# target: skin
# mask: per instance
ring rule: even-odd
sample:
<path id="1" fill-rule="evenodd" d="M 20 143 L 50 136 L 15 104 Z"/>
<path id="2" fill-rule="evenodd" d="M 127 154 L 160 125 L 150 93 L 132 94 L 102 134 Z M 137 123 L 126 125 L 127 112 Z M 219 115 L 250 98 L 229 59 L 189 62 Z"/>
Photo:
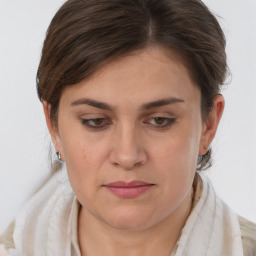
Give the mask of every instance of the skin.
<path id="1" fill-rule="evenodd" d="M 58 127 L 54 126 L 49 116 L 51 106 L 45 102 L 43 103 L 46 119 L 56 150 L 61 152 L 62 158 L 66 164 L 71 185 L 82 207 L 79 216 L 78 231 L 81 253 L 87 256 L 96 255 L 170 255 L 180 235 L 181 230 L 190 212 L 193 193 L 193 185 L 198 156 L 205 154 L 215 135 L 224 107 L 224 99 L 220 94 L 214 98 L 214 106 L 206 120 L 202 120 L 200 103 L 201 99 L 200 91 L 191 78 L 186 68 L 175 54 L 163 48 L 157 47 L 151 47 L 112 61 L 101 68 L 88 79 L 67 88 L 63 91 L 60 101 L 58 117 Z M 144 193 L 134 198 L 120 198 L 102 186 L 118 180 L 126 181 L 141 180 L 154 185 Z M 169 98 L 176 98 L 174 102 L 160 106 L 149 106 L 145 108 L 146 104 Z M 104 109 L 91 105 L 91 100 L 107 104 L 112 109 Z M 86 122 L 82 119 L 92 119 Z"/>

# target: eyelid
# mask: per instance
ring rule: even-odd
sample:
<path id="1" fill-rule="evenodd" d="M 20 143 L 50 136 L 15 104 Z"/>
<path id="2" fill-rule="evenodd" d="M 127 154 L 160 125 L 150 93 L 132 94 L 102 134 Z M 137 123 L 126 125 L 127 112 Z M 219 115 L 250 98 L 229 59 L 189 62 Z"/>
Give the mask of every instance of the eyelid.
<path id="1" fill-rule="evenodd" d="M 90 114 L 92 115 L 84 115 L 88 118 L 80 117 L 80 120 L 83 126 L 84 126 L 92 131 L 97 131 L 107 129 L 112 123 L 111 119 L 109 117 L 98 115 L 94 115 Z M 169 113 L 165 113 L 161 114 L 157 113 L 154 113 L 154 115 L 149 116 L 142 122 L 145 124 L 155 129 L 167 129 L 171 126 L 176 122 L 176 117 L 169 117 L 171 116 L 169 115 L 174 116 Z M 155 121 L 158 119 L 162 119 L 162 124 L 161 121 L 158 125 Z M 98 123 L 98 125 L 92 122 L 96 122 L 98 121 L 103 121 Z M 168 114 L 168 117 L 165 116 Z"/>
<path id="2" fill-rule="evenodd" d="M 144 122 L 144 123 L 149 124 L 152 128 L 159 129 L 167 129 L 171 126 L 175 124 L 176 120 L 176 118 L 172 117 L 157 116 L 149 118 L 145 121 Z M 150 122 L 150 120 L 154 120 L 155 119 L 163 119 L 165 122 L 166 123 L 162 125 L 152 124 Z"/>
<path id="3" fill-rule="evenodd" d="M 93 131 L 95 131 L 102 130 L 106 128 L 111 124 L 112 124 L 112 123 L 109 118 L 103 117 L 96 117 L 94 118 L 80 118 L 82 125 L 83 125 Z M 93 121 L 97 121 L 95 120 L 103 120 L 104 124 L 102 125 L 90 125 L 89 122 Z"/>

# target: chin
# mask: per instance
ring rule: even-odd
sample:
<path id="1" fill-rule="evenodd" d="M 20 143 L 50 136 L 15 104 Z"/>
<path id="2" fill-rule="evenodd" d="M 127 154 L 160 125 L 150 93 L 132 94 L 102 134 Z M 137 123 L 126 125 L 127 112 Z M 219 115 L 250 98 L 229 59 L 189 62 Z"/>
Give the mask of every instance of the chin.
<path id="1" fill-rule="evenodd" d="M 110 216 L 104 216 L 104 219 L 102 219 L 107 225 L 112 227 L 112 228 L 120 230 L 135 231 L 142 230 L 147 228 L 153 225 L 155 221 L 152 218 L 152 213 L 134 209 L 126 209 L 128 208 L 120 210 L 112 211 L 111 212 Z"/>

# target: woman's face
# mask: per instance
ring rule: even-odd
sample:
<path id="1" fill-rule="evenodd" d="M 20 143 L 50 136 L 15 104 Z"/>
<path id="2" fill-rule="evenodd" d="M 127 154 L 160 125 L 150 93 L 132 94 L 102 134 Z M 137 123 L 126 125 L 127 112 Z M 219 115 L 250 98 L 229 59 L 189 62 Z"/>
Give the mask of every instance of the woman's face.
<path id="1" fill-rule="evenodd" d="M 57 132 L 51 131 L 56 150 L 60 151 L 65 162 L 72 187 L 79 201 L 86 212 L 92 217 L 118 229 L 141 229 L 158 223 L 178 211 L 188 203 L 197 164 L 198 155 L 206 152 L 211 139 L 209 135 L 207 123 L 203 122 L 201 117 L 200 92 L 191 79 L 186 67 L 172 53 L 159 47 L 154 47 L 113 61 L 107 64 L 95 73 L 92 77 L 64 90 L 60 100 Z"/>

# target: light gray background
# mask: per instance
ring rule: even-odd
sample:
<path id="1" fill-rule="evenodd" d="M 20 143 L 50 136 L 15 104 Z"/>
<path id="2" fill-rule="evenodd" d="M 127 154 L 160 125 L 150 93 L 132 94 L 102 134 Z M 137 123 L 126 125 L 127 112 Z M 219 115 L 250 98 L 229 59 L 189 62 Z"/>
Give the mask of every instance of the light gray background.
<path id="1" fill-rule="evenodd" d="M 14 219 L 19 209 L 31 196 L 36 189 L 49 174 L 48 153 L 50 139 L 48 135 L 40 102 L 37 98 L 35 77 L 40 57 L 40 53 L 46 30 L 50 21 L 54 14 L 63 2 L 63 0 L 0 0 L 0 233 L 4 230 L 10 221 Z M 229 65 L 232 73 L 232 81 L 223 92 L 226 99 L 226 107 L 217 137 L 213 144 L 214 150 L 215 166 L 207 172 L 211 178 L 218 193 L 236 212 L 245 217 L 256 222 L 256 167 L 255 163 L 256 153 L 256 53 L 256 20 L 255 16 L 256 6 L 256 0 L 205 0 L 204 2 L 216 13 L 221 16 L 220 22 L 225 32 L 227 39 L 227 49 Z"/>

